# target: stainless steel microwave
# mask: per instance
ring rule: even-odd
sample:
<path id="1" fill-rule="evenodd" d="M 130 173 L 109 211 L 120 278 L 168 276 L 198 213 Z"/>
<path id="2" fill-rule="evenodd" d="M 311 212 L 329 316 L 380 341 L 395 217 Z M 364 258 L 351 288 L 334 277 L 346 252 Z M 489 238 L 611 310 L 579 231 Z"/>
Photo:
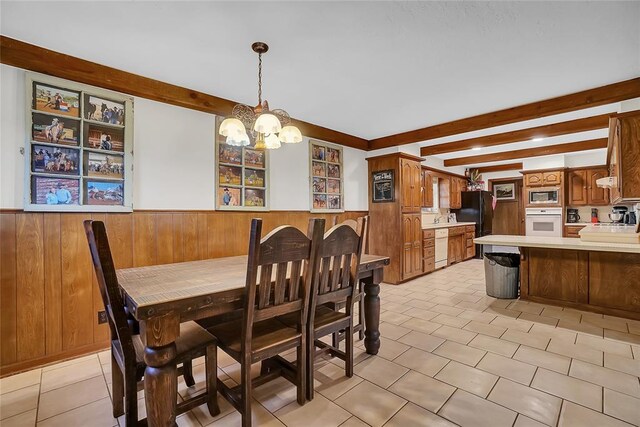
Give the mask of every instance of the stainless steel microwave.
<path id="1" fill-rule="evenodd" d="M 560 205 L 560 187 L 543 187 L 541 188 L 529 188 L 527 196 L 528 196 L 527 200 L 529 205 L 543 205 L 547 206 L 552 205 Z"/>

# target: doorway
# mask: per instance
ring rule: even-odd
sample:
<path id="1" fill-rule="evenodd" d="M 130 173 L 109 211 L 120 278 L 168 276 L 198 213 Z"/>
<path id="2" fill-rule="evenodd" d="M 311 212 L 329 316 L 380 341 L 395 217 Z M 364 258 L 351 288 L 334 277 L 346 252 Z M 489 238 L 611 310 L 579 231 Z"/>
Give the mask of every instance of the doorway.
<path id="1" fill-rule="evenodd" d="M 493 184 L 508 184 L 513 183 L 515 187 L 515 198 L 512 200 L 498 200 L 496 204 L 496 208 L 493 215 L 492 234 L 497 235 L 525 235 L 524 201 L 523 194 L 523 178 L 506 178 L 502 179 L 497 179 L 489 180 L 488 185 L 489 191 L 493 192 Z"/>

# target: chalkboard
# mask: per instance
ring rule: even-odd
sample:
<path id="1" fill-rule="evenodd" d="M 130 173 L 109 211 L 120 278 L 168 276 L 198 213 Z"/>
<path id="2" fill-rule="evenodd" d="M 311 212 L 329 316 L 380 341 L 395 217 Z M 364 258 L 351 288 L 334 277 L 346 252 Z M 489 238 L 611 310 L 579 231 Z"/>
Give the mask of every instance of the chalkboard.
<path id="1" fill-rule="evenodd" d="M 394 170 L 375 171 L 372 175 L 372 200 L 374 203 L 389 202 L 394 202 Z"/>

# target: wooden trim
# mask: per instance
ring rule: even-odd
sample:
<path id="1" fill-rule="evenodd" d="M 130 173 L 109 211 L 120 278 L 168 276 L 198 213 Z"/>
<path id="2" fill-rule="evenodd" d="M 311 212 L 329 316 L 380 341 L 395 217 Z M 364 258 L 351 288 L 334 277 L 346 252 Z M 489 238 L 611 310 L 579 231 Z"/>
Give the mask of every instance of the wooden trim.
<path id="1" fill-rule="evenodd" d="M 384 159 L 389 158 L 403 158 L 420 162 L 422 162 L 424 159 L 421 157 L 414 156 L 407 153 L 399 152 L 394 152 L 396 153 L 391 153 L 377 156 L 367 157 L 366 159 L 367 161 Z"/>
<path id="2" fill-rule="evenodd" d="M 608 138 L 601 138 L 590 140 L 549 146 L 518 150 L 506 152 L 464 157 L 453 159 L 445 160 L 444 165 L 448 167 L 508 160 L 542 156 L 589 150 L 607 148 Z"/>
<path id="3" fill-rule="evenodd" d="M 0 63 L 49 75 L 148 99 L 199 111 L 224 116 L 229 115 L 237 102 L 127 72 L 47 49 L 0 35 Z M 305 136 L 364 150 L 368 150 L 368 140 L 303 121 L 291 119 Z"/>
<path id="4" fill-rule="evenodd" d="M 420 155 L 426 156 L 466 150 L 478 147 L 487 147 L 519 142 L 524 142 L 541 137 L 545 138 L 569 134 L 586 131 L 608 128 L 609 122 L 609 114 L 601 115 L 541 126 L 468 139 L 423 147 L 420 150 Z"/>
<path id="5" fill-rule="evenodd" d="M 483 173 L 503 171 L 519 170 L 523 169 L 523 162 L 514 163 L 499 165 L 481 167 L 477 168 L 479 173 Z"/>
<path id="6" fill-rule="evenodd" d="M 242 211 L 210 210 L 189 210 L 167 209 L 134 209 L 134 212 L 125 212 L 122 214 L 143 213 L 158 213 L 162 214 L 185 213 L 227 213 L 231 214 L 236 213 L 247 213 L 251 214 L 253 212 Z M 260 216 L 266 213 L 303 213 L 314 214 L 308 210 L 268 210 L 270 211 L 255 212 L 255 216 Z M 12 208 L 0 208 L 0 213 L 7 214 L 16 214 L 25 212 L 24 209 Z M 365 215 L 369 214 L 367 210 L 343 210 L 345 211 L 336 212 L 336 214 L 355 213 Z M 60 214 L 60 212 L 36 212 L 40 213 Z"/>
<path id="7" fill-rule="evenodd" d="M 608 168 L 606 164 L 605 165 L 585 166 L 577 167 L 565 168 L 564 170 L 567 172 L 582 170 L 602 169 L 606 169 Z M 553 170 L 557 170 L 559 169 L 555 169 Z"/>
<path id="8" fill-rule="evenodd" d="M 467 177 L 463 175 L 453 173 L 445 171 L 435 168 L 428 166 L 424 166 L 423 164 L 422 169 L 424 170 L 428 170 L 437 174 L 448 177 L 457 177 L 462 179 L 467 180 Z"/>
<path id="9" fill-rule="evenodd" d="M 498 126 L 555 115 L 617 102 L 629 99 L 640 97 L 640 77 L 562 96 L 466 118 L 371 140 L 368 145 L 371 150 L 423 141 Z"/>

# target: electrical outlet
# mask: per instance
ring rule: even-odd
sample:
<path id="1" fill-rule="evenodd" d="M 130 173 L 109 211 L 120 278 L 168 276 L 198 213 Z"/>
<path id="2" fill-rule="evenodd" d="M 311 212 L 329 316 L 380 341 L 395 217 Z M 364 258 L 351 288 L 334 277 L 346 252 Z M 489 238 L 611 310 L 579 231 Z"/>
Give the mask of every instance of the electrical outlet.
<path id="1" fill-rule="evenodd" d="M 108 319 L 107 318 L 106 311 L 103 310 L 98 312 L 98 324 L 102 324 L 107 323 Z"/>

